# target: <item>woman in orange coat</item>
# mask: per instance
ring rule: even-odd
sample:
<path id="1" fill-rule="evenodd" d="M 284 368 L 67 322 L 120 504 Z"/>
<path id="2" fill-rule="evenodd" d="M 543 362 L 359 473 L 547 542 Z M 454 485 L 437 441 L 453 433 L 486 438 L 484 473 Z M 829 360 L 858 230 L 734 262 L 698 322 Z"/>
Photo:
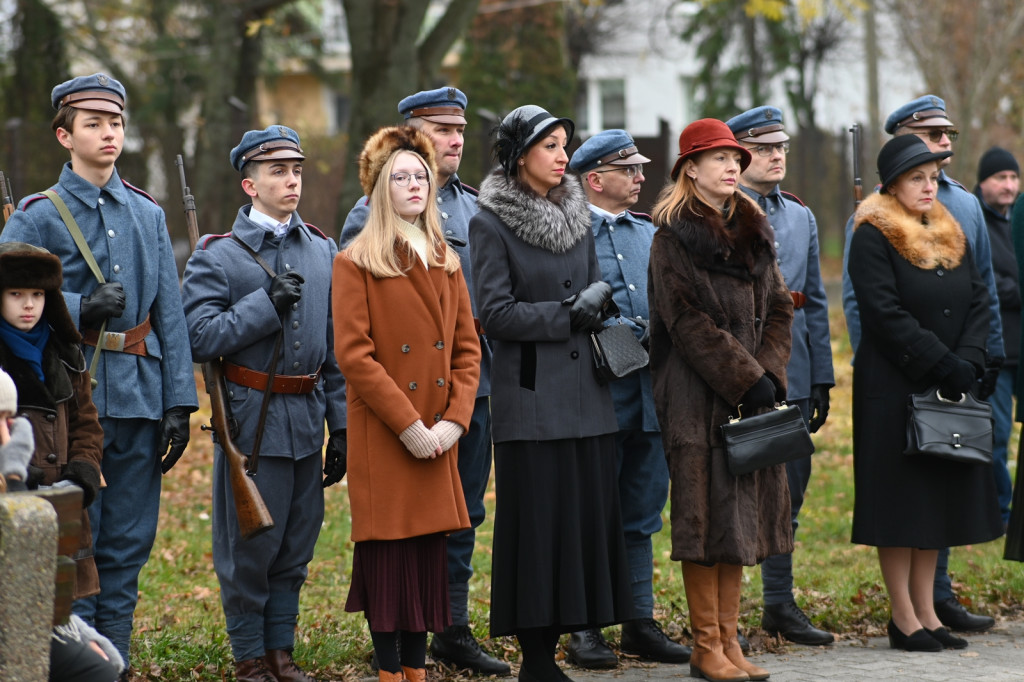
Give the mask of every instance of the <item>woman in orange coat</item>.
<path id="1" fill-rule="evenodd" d="M 470 527 L 457 467 L 457 442 L 469 426 L 479 377 L 480 347 L 458 255 L 444 242 L 436 208 L 434 148 L 428 137 L 411 127 L 383 128 L 369 138 L 360 157 L 360 182 L 370 201 L 370 215 L 364 230 L 334 261 L 332 291 L 335 352 L 348 386 L 348 471 L 354 552 L 352 582 L 345 610 L 365 613 L 379 662 L 381 681 L 425 681 L 426 631 L 440 632 L 452 622 L 448 605 L 445 533 Z"/>

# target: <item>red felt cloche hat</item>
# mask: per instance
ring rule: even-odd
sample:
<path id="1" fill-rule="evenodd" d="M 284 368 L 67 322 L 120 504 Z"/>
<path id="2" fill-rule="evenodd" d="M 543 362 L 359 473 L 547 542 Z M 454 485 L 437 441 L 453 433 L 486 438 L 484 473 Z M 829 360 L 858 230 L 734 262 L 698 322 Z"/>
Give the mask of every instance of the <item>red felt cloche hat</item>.
<path id="1" fill-rule="evenodd" d="M 673 181 L 677 180 L 683 161 L 693 155 L 710 149 L 725 148 L 735 149 L 741 153 L 741 173 L 751 162 L 751 153 L 736 140 L 730 128 L 723 122 L 717 119 L 707 118 L 695 121 L 688 125 L 681 133 L 679 139 L 679 157 L 674 166 L 670 176 Z"/>

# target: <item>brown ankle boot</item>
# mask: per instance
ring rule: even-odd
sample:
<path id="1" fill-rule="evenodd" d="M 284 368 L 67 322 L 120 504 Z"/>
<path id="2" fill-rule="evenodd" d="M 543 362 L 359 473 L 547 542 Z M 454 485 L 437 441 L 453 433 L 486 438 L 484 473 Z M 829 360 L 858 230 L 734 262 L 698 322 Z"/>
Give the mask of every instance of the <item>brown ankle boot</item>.
<path id="1" fill-rule="evenodd" d="M 401 672 L 392 673 L 382 670 L 378 670 L 379 682 L 405 682 L 405 678 Z"/>
<path id="2" fill-rule="evenodd" d="M 724 654 L 732 664 L 746 673 L 750 680 L 764 680 L 769 678 L 770 672 L 753 664 L 746 660 L 737 638 L 737 631 L 742 582 L 742 565 L 717 563 L 718 572 L 719 626 Z"/>
<path id="3" fill-rule="evenodd" d="M 401 666 L 406 679 L 409 682 L 426 682 L 426 670 L 423 668 L 412 668 Z"/>
<path id="4" fill-rule="evenodd" d="M 270 671 L 279 682 L 317 682 L 298 667 L 293 658 L 291 651 L 278 649 L 279 650 L 267 650 L 265 655 L 267 666 Z"/>
<path id="5" fill-rule="evenodd" d="M 683 561 L 682 565 L 685 591 L 689 610 L 694 642 L 690 662 L 690 674 L 694 677 L 702 677 L 718 682 L 744 682 L 750 678 L 744 671 L 732 664 L 724 654 L 721 640 L 718 609 L 719 601 L 719 575 L 717 566 L 706 567 L 696 563 Z"/>
<path id="6" fill-rule="evenodd" d="M 249 659 L 241 661 L 235 661 L 235 676 L 237 682 L 277 682 L 277 680 L 267 667 L 264 657 L 259 658 Z"/>

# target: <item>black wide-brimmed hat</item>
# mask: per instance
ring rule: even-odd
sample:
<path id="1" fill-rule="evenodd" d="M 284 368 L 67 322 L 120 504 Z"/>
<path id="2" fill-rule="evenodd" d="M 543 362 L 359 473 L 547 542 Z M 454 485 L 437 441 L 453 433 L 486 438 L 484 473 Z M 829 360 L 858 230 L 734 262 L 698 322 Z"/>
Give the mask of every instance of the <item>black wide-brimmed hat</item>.
<path id="1" fill-rule="evenodd" d="M 953 155 L 953 151 L 931 152 L 924 140 L 916 135 L 908 134 L 894 137 L 883 146 L 878 155 L 877 162 L 877 169 L 880 179 L 882 191 L 887 189 L 900 175 L 909 170 L 923 164 L 948 158 Z"/>

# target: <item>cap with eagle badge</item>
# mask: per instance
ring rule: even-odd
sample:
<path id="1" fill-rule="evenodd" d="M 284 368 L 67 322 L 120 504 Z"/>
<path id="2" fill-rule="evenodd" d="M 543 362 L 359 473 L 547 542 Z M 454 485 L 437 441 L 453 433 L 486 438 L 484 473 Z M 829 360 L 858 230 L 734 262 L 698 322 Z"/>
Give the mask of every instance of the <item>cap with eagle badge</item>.
<path id="1" fill-rule="evenodd" d="M 923 127 L 927 128 L 936 127 L 951 127 L 955 124 L 947 118 L 945 101 L 934 95 L 926 95 L 901 106 L 891 113 L 885 123 L 884 128 L 887 133 L 894 134 L 900 127 Z"/>
<path id="2" fill-rule="evenodd" d="M 465 110 L 468 104 L 468 99 L 464 93 L 455 87 L 443 87 L 433 90 L 418 92 L 401 100 L 398 105 L 398 110 L 406 120 L 413 117 L 422 118 L 436 123 L 462 125 L 466 125 Z"/>
<path id="3" fill-rule="evenodd" d="M 774 144 L 789 141 L 790 137 L 784 130 L 781 109 L 771 106 L 759 106 L 744 112 L 730 119 L 726 123 L 738 141 L 754 144 Z"/>
<path id="4" fill-rule="evenodd" d="M 292 129 L 282 125 L 274 124 L 263 130 L 251 130 L 246 132 L 238 145 L 231 150 L 230 155 L 231 165 L 240 172 L 248 161 L 259 161 L 292 159 L 303 160 L 305 156 L 301 148 L 298 134 Z"/>
<path id="5" fill-rule="evenodd" d="M 119 81 L 103 73 L 97 73 L 92 75 L 73 78 L 54 87 L 51 93 L 51 101 L 54 109 L 58 110 L 65 106 L 70 106 L 74 108 L 122 114 L 125 107 L 126 95 L 125 89 Z"/>

